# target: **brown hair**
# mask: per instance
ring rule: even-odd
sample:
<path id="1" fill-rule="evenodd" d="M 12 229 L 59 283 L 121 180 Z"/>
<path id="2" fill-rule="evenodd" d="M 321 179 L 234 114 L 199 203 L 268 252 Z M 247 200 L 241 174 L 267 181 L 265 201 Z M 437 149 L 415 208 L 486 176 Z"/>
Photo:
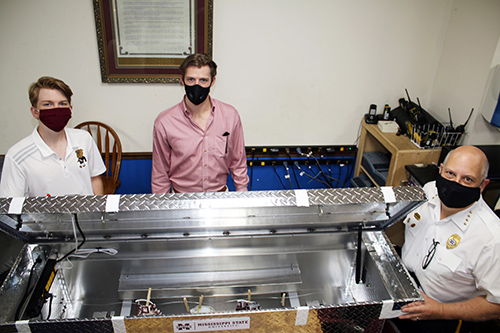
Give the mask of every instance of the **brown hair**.
<path id="1" fill-rule="evenodd" d="M 56 89 L 62 92 L 67 98 L 69 103 L 71 104 L 71 97 L 73 94 L 69 86 L 61 80 L 51 77 L 46 76 L 39 78 L 37 82 L 31 84 L 29 88 L 29 98 L 32 106 L 35 107 L 38 101 L 39 90 L 42 88 L 51 89 Z"/>
<path id="2" fill-rule="evenodd" d="M 200 68 L 204 66 L 210 66 L 211 77 L 212 79 L 216 76 L 217 72 L 217 66 L 215 62 L 205 53 L 197 53 L 189 56 L 183 61 L 179 68 L 181 73 L 181 77 L 184 79 L 185 74 L 188 67 L 193 66 Z"/>

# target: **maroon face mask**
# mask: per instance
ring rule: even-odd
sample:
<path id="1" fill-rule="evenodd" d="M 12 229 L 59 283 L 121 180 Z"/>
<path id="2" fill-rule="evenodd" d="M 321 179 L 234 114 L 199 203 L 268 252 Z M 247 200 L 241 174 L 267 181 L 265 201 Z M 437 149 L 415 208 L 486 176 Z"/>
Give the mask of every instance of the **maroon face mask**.
<path id="1" fill-rule="evenodd" d="M 50 109 L 39 110 L 39 118 L 42 123 L 50 129 L 56 132 L 59 132 L 64 129 L 68 122 L 71 117 L 71 108 L 52 108 Z"/>

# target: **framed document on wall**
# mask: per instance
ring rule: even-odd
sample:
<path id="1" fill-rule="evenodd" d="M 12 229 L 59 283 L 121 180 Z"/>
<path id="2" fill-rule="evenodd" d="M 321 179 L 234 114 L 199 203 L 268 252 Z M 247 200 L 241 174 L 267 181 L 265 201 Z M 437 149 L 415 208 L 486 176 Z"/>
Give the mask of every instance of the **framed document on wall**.
<path id="1" fill-rule="evenodd" d="M 196 53 L 206 53 L 212 57 L 213 7 L 213 0 L 93 0 L 95 16 L 98 47 L 102 82 L 107 83 L 173 83 L 180 82 L 178 67 L 187 56 Z"/>

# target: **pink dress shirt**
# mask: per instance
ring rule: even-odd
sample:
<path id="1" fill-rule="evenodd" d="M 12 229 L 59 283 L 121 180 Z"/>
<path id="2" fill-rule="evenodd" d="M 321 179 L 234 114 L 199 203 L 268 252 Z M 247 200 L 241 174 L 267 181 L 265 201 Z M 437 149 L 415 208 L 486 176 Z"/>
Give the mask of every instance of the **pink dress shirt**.
<path id="1" fill-rule="evenodd" d="M 246 155 L 242 125 L 238 112 L 234 107 L 209 97 L 212 104 L 212 109 L 205 130 L 199 127 L 193 120 L 191 114 L 188 110 L 184 101 L 160 113 L 154 123 L 152 165 L 152 193 L 170 193 L 172 187 L 179 192 L 215 192 L 221 190 L 226 184 L 230 170 L 237 191 L 246 191 L 249 180 L 247 173 Z"/>

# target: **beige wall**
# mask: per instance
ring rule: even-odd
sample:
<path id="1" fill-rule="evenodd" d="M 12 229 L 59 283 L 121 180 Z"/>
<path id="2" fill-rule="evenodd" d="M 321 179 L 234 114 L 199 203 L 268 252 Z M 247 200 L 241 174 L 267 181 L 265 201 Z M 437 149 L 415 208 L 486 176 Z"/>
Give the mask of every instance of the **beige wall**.
<path id="1" fill-rule="evenodd" d="M 467 0 L 455 0 L 441 57 L 432 93 L 430 108 L 439 120 L 448 121 L 448 108 L 451 108 L 454 124 L 463 124 L 466 120 L 472 108 L 475 109 L 467 128 L 468 134 L 463 143 L 478 144 L 500 144 L 500 132 L 482 117 L 482 103 L 485 87 L 490 69 L 499 63 L 500 31 L 500 1 L 492 0 L 471 1 Z"/>
<path id="2" fill-rule="evenodd" d="M 482 115 L 484 108 L 484 101 L 486 97 L 487 84 L 485 87 L 481 101 L 481 107 L 478 112 L 475 116 L 470 126 L 469 125 L 470 133 L 466 142 L 472 144 L 500 144 L 500 128 L 495 127 L 488 123 Z M 497 65 L 500 65 L 500 41 L 499 39 L 493 60 L 491 63 L 490 76 Z"/>
<path id="3" fill-rule="evenodd" d="M 212 96 L 234 105 L 242 117 L 247 145 L 290 145 L 353 144 L 357 138 L 360 121 L 371 103 L 378 104 L 380 111 L 387 102 L 394 107 L 407 87 L 413 98 L 419 97 L 423 106 L 439 116 L 451 106 L 458 121 L 466 117 L 471 107 L 479 107 L 488 72 L 500 36 L 498 0 L 355 0 L 214 0 L 214 59 L 219 65 L 218 81 L 212 91 Z M 125 152 L 152 151 L 152 123 L 160 111 L 180 101 L 184 91 L 178 84 L 101 84 L 92 0 L 1 0 L 0 5 L 0 101 L 0 154 L 4 154 L 10 146 L 30 133 L 36 124 L 29 112 L 27 89 L 30 83 L 44 75 L 56 76 L 66 81 L 74 91 L 74 116 L 69 125 L 92 119 L 108 123 L 116 129 L 122 139 Z M 460 48 L 461 43 L 473 45 Z"/>

